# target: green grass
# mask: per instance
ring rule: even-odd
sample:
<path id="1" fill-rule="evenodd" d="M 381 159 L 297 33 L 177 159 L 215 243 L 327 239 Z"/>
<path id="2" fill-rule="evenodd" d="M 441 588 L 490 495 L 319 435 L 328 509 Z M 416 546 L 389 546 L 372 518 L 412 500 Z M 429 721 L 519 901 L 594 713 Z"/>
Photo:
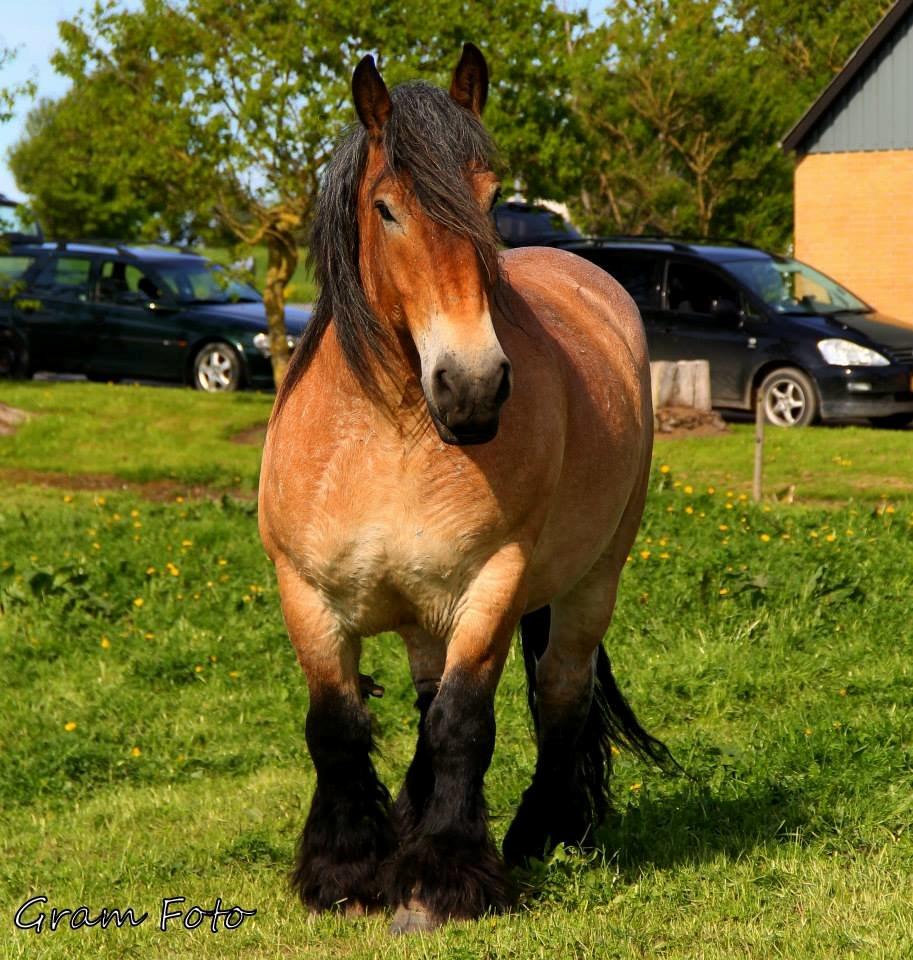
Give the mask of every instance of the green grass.
<path id="1" fill-rule="evenodd" d="M 0 478 L 4 469 L 39 471 L 61 474 L 105 474 L 131 482 L 167 481 L 186 485 L 205 484 L 221 488 L 256 489 L 260 451 L 256 445 L 235 443 L 231 437 L 267 421 L 274 400 L 271 394 L 249 392 L 227 395 L 206 395 L 186 389 L 148 388 L 85 383 L 52 383 L 32 381 L 0 384 L 0 401 L 35 414 L 13 437 L 0 437 Z"/>
<path id="2" fill-rule="evenodd" d="M 768 427 L 765 433 L 764 492 L 767 497 L 785 496 L 790 486 L 795 488 L 793 495 L 797 502 L 815 503 L 828 501 L 913 499 L 913 430 L 892 431 L 853 426 L 831 426 L 789 430 Z M 682 481 L 728 487 L 750 492 L 754 457 L 754 424 L 730 424 L 730 433 L 713 438 L 658 439 L 654 455 L 655 462 L 669 464 Z"/>
<path id="3" fill-rule="evenodd" d="M 700 457 L 720 468 L 719 439 L 662 444 L 656 462 L 676 461 L 669 474 L 656 470 L 642 530 L 626 572 L 608 645 L 619 681 L 646 726 L 669 744 L 692 778 L 669 776 L 621 755 L 614 780 L 615 815 L 599 834 L 602 852 L 589 858 L 561 850 L 549 863 L 516 878 L 522 897 L 514 915 L 451 926 L 424 939 L 390 940 L 384 917 L 353 921 L 306 915 L 287 890 L 285 876 L 314 784 L 303 741 L 306 691 L 282 624 L 272 573 L 257 540 L 255 507 L 239 500 L 151 502 L 131 494 L 0 486 L 0 639 L 5 677 L 0 726 L 0 957 L 99 957 L 526 958 L 760 958 L 909 957 L 913 949 L 909 878 L 913 872 L 913 638 L 909 626 L 913 571 L 913 510 L 905 499 L 885 507 L 874 498 L 830 508 L 748 504 L 738 487 L 695 482 Z M 519 654 L 512 652 L 498 696 L 498 744 L 487 784 L 494 834 L 501 839 L 534 763 Z M 380 774 L 395 789 L 409 760 L 415 725 L 408 671 L 399 638 L 387 634 L 367 641 L 362 668 L 387 688 L 376 702 Z M 17 933 L 10 920 L 18 904 L 41 893 L 56 907 L 132 906 L 151 918 L 135 929 Z M 259 912 L 236 932 L 155 928 L 162 898 L 178 896 L 210 908 L 215 897 Z M 247 410 L 243 397 L 214 408 L 190 391 L 145 391 L 193 398 L 175 429 L 181 435 L 203 419 L 217 435 L 229 433 Z M 126 399 L 142 432 L 158 413 L 132 388 L 85 387 L 103 399 L 107 388 Z M 819 450 L 821 490 L 829 491 L 827 445 L 846 435 L 827 430 L 805 435 Z M 204 459 L 188 456 L 173 472 L 194 477 Z M 68 385 L 52 386 L 60 410 L 78 394 Z M 127 429 L 119 441 L 133 459 L 141 456 Z M 209 457 L 236 456 L 234 445 L 210 449 Z M 228 479 L 235 465 L 230 458 L 215 475 Z"/>
<path id="4" fill-rule="evenodd" d="M 255 265 L 254 270 L 254 285 L 262 292 L 267 266 L 267 251 L 265 246 L 256 246 L 248 252 L 246 248 L 239 254 L 231 249 L 208 247 L 201 248 L 203 255 L 218 263 L 227 265 L 253 255 Z M 307 250 L 303 248 L 299 250 L 299 262 L 292 280 L 286 290 L 286 300 L 290 303 L 312 303 L 316 298 L 316 286 L 307 264 Z"/>

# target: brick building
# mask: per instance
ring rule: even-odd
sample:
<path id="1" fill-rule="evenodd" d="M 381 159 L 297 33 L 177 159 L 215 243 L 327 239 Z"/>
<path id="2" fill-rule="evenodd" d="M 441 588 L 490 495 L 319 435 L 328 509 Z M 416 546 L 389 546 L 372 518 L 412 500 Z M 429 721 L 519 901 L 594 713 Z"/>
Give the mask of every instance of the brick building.
<path id="1" fill-rule="evenodd" d="M 913 0 L 897 0 L 785 138 L 781 146 L 798 154 L 795 175 L 795 255 L 833 277 L 883 313 L 913 325 Z"/>

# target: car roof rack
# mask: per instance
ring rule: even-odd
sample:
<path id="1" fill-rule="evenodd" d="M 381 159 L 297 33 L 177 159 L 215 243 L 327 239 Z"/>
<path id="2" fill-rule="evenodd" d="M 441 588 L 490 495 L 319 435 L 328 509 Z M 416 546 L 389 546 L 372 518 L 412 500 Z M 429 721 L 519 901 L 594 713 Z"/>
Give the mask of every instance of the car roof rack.
<path id="1" fill-rule="evenodd" d="M 561 241 L 565 243 L 587 243 L 593 245 L 601 243 L 620 242 L 639 242 L 662 243 L 678 249 L 689 249 L 696 245 L 729 245 L 749 249 L 760 249 L 754 244 L 739 239 L 727 238 L 705 237 L 699 238 L 682 235 L 651 233 L 639 234 L 615 234 L 590 237 L 574 241 Z"/>
<path id="2" fill-rule="evenodd" d="M 202 254 L 193 251 L 188 247 L 184 246 L 157 244 L 145 244 L 139 241 L 127 241 L 119 239 L 100 237 L 83 237 L 66 240 L 49 241 L 57 251 L 64 251 L 77 246 L 110 248 L 120 255 L 141 259 L 142 251 L 156 249 L 188 255 L 202 256 Z"/>

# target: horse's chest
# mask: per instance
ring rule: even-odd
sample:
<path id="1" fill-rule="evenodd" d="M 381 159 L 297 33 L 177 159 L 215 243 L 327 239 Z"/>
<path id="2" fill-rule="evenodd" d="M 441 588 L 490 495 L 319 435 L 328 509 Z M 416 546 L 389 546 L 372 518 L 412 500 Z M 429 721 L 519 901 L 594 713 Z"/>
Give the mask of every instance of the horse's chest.
<path id="1" fill-rule="evenodd" d="M 485 552 L 484 539 L 475 523 L 468 528 L 455 511 L 444 505 L 429 509 L 408 485 L 389 484 L 381 496 L 364 495 L 351 501 L 345 510 L 315 511 L 303 534 L 301 558 L 309 577 L 324 595 L 329 605 L 358 632 L 389 629 L 406 622 L 417 622 L 433 627 L 447 622 Z"/>

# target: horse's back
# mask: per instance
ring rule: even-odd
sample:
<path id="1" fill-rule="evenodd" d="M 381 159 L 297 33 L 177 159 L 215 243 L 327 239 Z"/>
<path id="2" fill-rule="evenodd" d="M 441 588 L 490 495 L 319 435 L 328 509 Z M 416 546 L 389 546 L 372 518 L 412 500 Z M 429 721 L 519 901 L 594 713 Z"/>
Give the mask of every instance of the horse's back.
<path id="1" fill-rule="evenodd" d="M 583 258 L 564 250 L 547 247 L 524 247 L 502 252 L 502 264 L 509 284 L 527 300 L 531 299 L 546 304 L 560 316 L 572 320 L 565 329 L 571 339 L 591 337 L 601 342 L 607 334 L 623 342 L 632 359 L 641 370 L 648 367 L 647 347 L 641 318 L 637 306 L 621 285 L 605 271 Z"/>

